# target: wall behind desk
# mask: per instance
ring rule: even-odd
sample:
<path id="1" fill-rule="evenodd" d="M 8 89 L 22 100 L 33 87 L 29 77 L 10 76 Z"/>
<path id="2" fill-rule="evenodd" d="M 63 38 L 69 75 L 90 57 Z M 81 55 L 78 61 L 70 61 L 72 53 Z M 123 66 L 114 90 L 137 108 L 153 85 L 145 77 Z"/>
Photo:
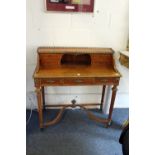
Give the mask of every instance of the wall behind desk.
<path id="1" fill-rule="evenodd" d="M 128 0 L 95 0 L 95 6 L 94 13 L 67 13 L 47 12 L 45 8 L 45 0 L 27 0 L 27 13 L 26 20 L 27 26 L 27 42 L 26 47 L 27 65 L 27 97 L 31 96 L 31 99 L 34 104 L 33 106 L 36 106 L 35 96 L 33 94 L 34 89 L 34 85 L 32 77 L 34 69 L 36 65 L 37 56 L 36 51 L 38 46 L 63 46 L 86 47 L 111 47 L 117 52 L 121 50 L 125 50 L 127 45 L 128 37 Z M 70 101 L 77 96 L 77 101 L 81 103 L 84 102 L 93 102 L 100 101 L 101 91 L 101 86 L 87 86 L 85 87 L 60 87 L 46 88 L 46 93 L 47 103 L 65 103 Z M 116 52 L 116 58 L 117 66 L 123 76 L 121 79 L 116 101 L 115 107 L 129 107 L 128 90 L 128 69 L 120 65 L 118 61 L 118 55 Z M 31 104 L 30 100 L 27 100 L 27 108 L 31 108 Z"/>

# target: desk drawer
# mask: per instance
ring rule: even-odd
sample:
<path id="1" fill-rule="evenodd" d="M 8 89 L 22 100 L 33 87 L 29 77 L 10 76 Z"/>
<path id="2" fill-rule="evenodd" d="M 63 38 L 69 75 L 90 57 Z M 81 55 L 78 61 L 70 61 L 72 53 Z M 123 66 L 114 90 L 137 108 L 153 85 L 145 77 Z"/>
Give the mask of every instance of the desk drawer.
<path id="1" fill-rule="evenodd" d="M 94 84 L 94 79 L 92 78 L 72 78 L 74 79 L 70 78 L 72 79 L 64 79 L 64 85 L 68 85 L 66 84 L 73 85 L 89 85 Z"/>
<path id="2" fill-rule="evenodd" d="M 44 85 L 62 85 L 63 83 L 63 79 L 42 79 L 41 84 Z"/>
<path id="3" fill-rule="evenodd" d="M 119 79 L 115 78 L 95 78 L 95 83 L 98 84 L 115 84 L 119 82 Z"/>

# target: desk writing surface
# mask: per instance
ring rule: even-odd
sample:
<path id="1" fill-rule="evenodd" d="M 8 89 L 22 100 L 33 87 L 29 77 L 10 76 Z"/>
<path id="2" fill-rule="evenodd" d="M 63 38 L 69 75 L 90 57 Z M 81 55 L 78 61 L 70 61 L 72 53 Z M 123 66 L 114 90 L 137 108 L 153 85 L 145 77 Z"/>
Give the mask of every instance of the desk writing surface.
<path id="1" fill-rule="evenodd" d="M 115 69 L 108 67 L 110 68 L 102 67 L 95 67 L 75 66 L 69 67 L 70 66 L 66 67 L 61 67 L 57 68 L 43 69 L 45 68 L 40 69 L 37 73 L 34 74 L 34 77 L 39 78 L 48 78 L 65 77 L 63 78 L 68 77 L 120 77 L 120 74 L 114 70 Z"/>

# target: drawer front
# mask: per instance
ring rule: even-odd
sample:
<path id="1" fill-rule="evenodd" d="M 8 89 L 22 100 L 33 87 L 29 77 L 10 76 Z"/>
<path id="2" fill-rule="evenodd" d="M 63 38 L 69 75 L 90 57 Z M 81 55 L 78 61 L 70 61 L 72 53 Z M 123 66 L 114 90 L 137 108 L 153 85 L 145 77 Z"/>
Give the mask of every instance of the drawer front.
<path id="1" fill-rule="evenodd" d="M 90 85 L 94 84 L 94 78 L 72 78 L 68 79 L 64 79 L 64 85 Z"/>
<path id="2" fill-rule="evenodd" d="M 55 79 L 53 78 L 49 79 L 41 79 L 41 85 L 46 86 L 59 86 L 63 85 L 61 86 L 65 85 L 63 86 L 67 85 L 65 86 L 69 85 L 67 86 L 72 85 L 94 85 L 107 84 L 111 85 L 109 84 L 118 84 L 119 82 L 119 78 L 59 78 L 61 79 L 57 78 Z"/>
<path id="3" fill-rule="evenodd" d="M 48 85 L 46 86 L 51 85 L 63 85 L 63 79 L 42 79 L 41 84 L 45 86 Z"/>
<path id="4" fill-rule="evenodd" d="M 115 78 L 95 78 L 95 83 L 98 84 L 115 84 L 119 83 L 119 79 Z"/>

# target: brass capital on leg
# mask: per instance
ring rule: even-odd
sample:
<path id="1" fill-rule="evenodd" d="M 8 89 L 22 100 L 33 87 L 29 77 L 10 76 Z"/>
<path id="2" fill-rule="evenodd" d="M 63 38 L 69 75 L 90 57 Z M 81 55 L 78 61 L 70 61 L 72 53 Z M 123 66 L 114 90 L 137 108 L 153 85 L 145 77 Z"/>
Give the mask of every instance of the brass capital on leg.
<path id="1" fill-rule="evenodd" d="M 36 87 L 35 91 L 36 93 L 40 93 L 41 91 L 41 87 Z"/>
<path id="2" fill-rule="evenodd" d="M 112 91 L 117 91 L 118 89 L 117 90 L 117 85 L 115 85 L 112 87 Z"/>

